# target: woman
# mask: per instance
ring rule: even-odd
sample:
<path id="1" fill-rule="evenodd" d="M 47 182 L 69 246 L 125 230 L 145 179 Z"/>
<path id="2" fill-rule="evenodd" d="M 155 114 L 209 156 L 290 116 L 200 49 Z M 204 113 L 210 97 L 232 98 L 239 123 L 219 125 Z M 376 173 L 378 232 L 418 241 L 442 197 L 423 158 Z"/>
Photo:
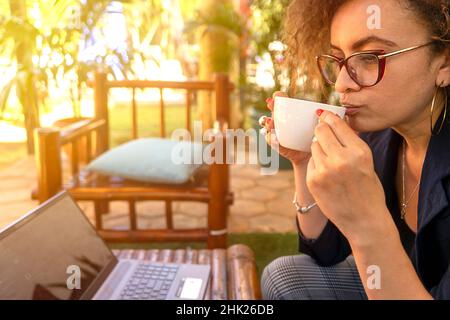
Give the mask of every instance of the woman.
<path id="1" fill-rule="evenodd" d="M 313 80 L 312 58 L 316 55 L 321 76 L 339 93 L 341 104 L 348 107 L 346 121 L 326 111 L 318 111 L 319 119 L 310 154 L 280 148 L 280 153 L 291 160 L 294 166 L 297 207 L 301 209 L 297 215 L 301 255 L 278 258 L 265 268 L 262 278 L 263 296 L 270 299 L 450 299 L 450 127 L 447 107 L 450 78 L 449 31 L 449 1 L 433 0 L 294 0 L 288 8 L 286 29 L 288 49 L 296 55 L 297 68 L 303 68 Z M 274 119 L 267 118 L 264 124 L 267 130 L 269 143 L 278 143 L 271 133 Z M 273 110 L 273 99 L 269 99 L 268 106 Z"/>

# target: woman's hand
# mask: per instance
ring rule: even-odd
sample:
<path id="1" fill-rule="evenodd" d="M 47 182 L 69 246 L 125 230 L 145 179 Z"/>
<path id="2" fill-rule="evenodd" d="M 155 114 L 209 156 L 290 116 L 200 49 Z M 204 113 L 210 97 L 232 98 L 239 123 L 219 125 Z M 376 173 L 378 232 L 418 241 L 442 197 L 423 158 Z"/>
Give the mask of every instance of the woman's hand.
<path id="1" fill-rule="evenodd" d="M 278 153 L 289 160 L 294 164 L 292 165 L 298 165 L 304 163 L 305 167 L 312 154 L 286 148 L 280 145 L 276 137 L 274 129 L 274 113 L 273 115 L 274 107 L 274 98 L 277 96 L 283 96 L 288 97 L 285 93 L 278 91 L 273 94 L 273 98 L 269 98 L 267 101 L 267 105 L 272 113 L 272 117 L 264 117 L 260 122 L 261 126 L 265 127 L 266 133 L 266 141 L 272 148 L 277 149 Z"/>
<path id="2" fill-rule="evenodd" d="M 348 125 L 345 121 L 327 110 L 319 114 L 319 123 L 315 129 L 315 137 L 311 147 L 312 155 L 307 168 L 307 186 L 324 214 L 338 227 L 349 240 L 354 239 L 358 241 L 362 239 L 366 240 L 373 236 L 382 236 L 384 232 L 389 230 L 388 226 L 392 226 L 392 219 L 386 206 L 383 188 L 375 172 L 372 155 L 370 148 Z"/>

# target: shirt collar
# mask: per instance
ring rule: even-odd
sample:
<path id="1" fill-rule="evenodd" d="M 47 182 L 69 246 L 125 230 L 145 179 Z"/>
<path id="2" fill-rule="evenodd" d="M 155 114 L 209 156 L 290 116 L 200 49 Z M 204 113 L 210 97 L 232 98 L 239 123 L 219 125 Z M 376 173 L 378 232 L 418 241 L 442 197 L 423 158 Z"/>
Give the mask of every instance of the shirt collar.
<path id="1" fill-rule="evenodd" d="M 427 150 L 422 170 L 421 181 L 419 195 L 419 226 L 424 226 L 430 222 L 441 210 L 448 206 L 449 201 L 444 184 L 444 179 L 450 175 L 450 123 L 449 119 L 450 114 L 447 114 L 446 122 L 442 128 L 441 132 L 431 137 Z M 436 123 L 440 126 L 444 112 L 442 112 Z"/>
<path id="2" fill-rule="evenodd" d="M 449 205 L 449 200 L 445 189 L 444 182 L 445 178 L 450 177 L 450 114 L 447 114 L 446 122 L 442 128 L 441 132 L 431 137 L 427 149 L 422 170 L 419 191 L 418 222 L 418 232 L 426 225 L 440 212 Z M 379 176 L 385 190 L 387 205 L 392 205 L 395 191 L 395 176 L 398 160 L 398 152 L 403 139 L 397 132 L 390 128 L 384 131 L 375 152 L 380 153 L 374 156 L 380 156 L 383 161 L 376 163 L 375 168 Z M 436 123 L 440 125 L 444 112 L 442 112 Z"/>

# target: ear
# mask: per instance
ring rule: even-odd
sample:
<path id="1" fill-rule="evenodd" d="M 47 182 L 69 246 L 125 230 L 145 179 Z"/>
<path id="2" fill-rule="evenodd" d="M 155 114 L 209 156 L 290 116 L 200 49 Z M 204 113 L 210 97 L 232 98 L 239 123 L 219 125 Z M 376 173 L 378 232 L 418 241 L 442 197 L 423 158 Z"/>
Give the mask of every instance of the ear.
<path id="1" fill-rule="evenodd" d="M 436 79 L 436 86 L 441 87 L 445 87 L 449 85 L 450 83 L 450 50 L 446 48 L 445 52 L 440 59 L 440 67 L 439 67 Z"/>

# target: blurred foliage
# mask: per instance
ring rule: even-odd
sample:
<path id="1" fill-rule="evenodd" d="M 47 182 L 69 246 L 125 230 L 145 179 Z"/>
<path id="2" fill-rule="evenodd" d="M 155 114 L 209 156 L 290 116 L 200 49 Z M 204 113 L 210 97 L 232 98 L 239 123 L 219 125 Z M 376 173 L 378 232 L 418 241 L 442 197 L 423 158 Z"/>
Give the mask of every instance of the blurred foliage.
<path id="1" fill-rule="evenodd" d="M 270 44 L 275 41 L 281 41 L 282 29 L 282 24 L 285 12 L 291 0 L 253 0 L 251 6 L 252 15 L 251 26 L 251 34 L 253 42 L 252 44 L 256 50 L 256 54 L 261 55 L 266 52 L 267 52 Z"/>
<path id="2" fill-rule="evenodd" d="M 122 0 L 118 1 L 106 0 L 10 0 L 0 2 L 0 57 L 8 70 L 14 70 L 15 75 L 3 78 L 0 87 L 0 120 L 9 105 L 16 114 L 17 106 L 11 104 L 13 95 L 17 96 L 23 109 L 27 108 L 24 96 L 32 92 L 39 108 L 48 111 L 59 106 L 54 103 L 52 87 L 64 88 L 65 99 L 70 99 L 74 116 L 80 116 L 82 96 L 87 86 L 87 81 L 92 77 L 91 72 L 97 68 L 107 69 L 111 77 L 132 78 L 146 66 L 143 64 L 151 60 L 157 65 L 164 58 L 183 60 L 182 55 L 192 48 L 181 47 L 178 51 L 179 45 L 198 44 L 198 38 L 193 35 L 198 31 L 219 28 L 228 32 L 238 39 L 243 33 L 244 23 L 239 14 L 235 11 L 231 2 L 218 1 L 211 11 L 201 11 L 198 7 L 205 4 L 205 0 Z M 103 50 L 94 57 L 90 56 L 88 61 L 80 58 L 86 43 L 94 43 L 102 33 L 105 26 L 104 16 L 119 7 L 124 16 L 128 35 L 126 46 L 126 53 L 108 49 Z M 11 14 L 10 3 L 15 3 L 21 1 L 26 5 L 25 15 L 21 16 Z M 17 49 L 22 46 L 26 49 L 29 65 L 18 64 Z M 187 34 L 192 34 L 190 39 L 179 27 L 185 21 L 189 21 L 186 25 Z M 194 48 L 192 52 L 196 54 L 198 48 Z M 197 62 L 189 58 L 188 63 Z M 221 56 L 226 56 L 227 52 L 223 51 Z M 29 89 L 32 82 L 33 88 Z"/>
<path id="3" fill-rule="evenodd" d="M 201 2 L 201 0 L 179 0 L 180 4 L 180 10 L 182 14 L 185 21 L 188 21 L 194 18 L 195 15 L 198 7 Z"/>
<path id="4" fill-rule="evenodd" d="M 244 25 L 239 13 L 235 11 L 233 4 L 230 2 L 223 2 L 219 1 L 213 5 L 197 9 L 194 14 L 192 19 L 186 23 L 185 32 L 190 33 L 196 31 L 201 27 L 221 27 L 238 36 L 241 36 Z"/>
<path id="5" fill-rule="evenodd" d="M 273 67 L 273 76 L 274 88 L 268 88 L 261 87 L 254 83 L 247 81 L 247 77 L 242 78 L 241 86 L 244 91 L 244 104 L 248 107 L 253 107 L 260 110 L 267 110 L 265 99 L 272 97 L 273 92 L 283 90 L 282 80 L 289 72 L 283 64 L 283 52 L 278 50 L 269 50 L 271 44 L 282 39 L 282 24 L 286 8 L 292 0 L 253 0 L 251 6 L 252 15 L 249 25 L 249 35 L 250 39 L 249 44 L 250 53 L 249 60 L 257 63 L 260 58 L 269 53 Z"/>
<path id="6" fill-rule="evenodd" d="M 158 57 L 150 56 L 145 49 L 152 44 L 161 44 L 162 49 L 170 47 L 178 35 L 171 30 L 171 16 L 167 13 L 172 8 L 165 8 L 162 0 L 124 0 L 120 1 L 104 0 L 23 0 L 26 5 L 26 17 L 13 16 L 9 10 L 8 2 L 2 1 L 0 8 L 0 57 L 5 57 L 11 62 L 6 67 L 14 66 L 17 60 L 15 47 L 25 46 L 33 57 L 32 64 L 27 66 L 16 65 L 16 75 L 0 89 L 0 119 L 5 110 L 10 94 L 16 92 L 21 102 L 20 93 L 29 91 L 24 82 L 24 74 L 32 74 L 40 106 L 46 105 L 46 99 L 49 95 L 49 79 L 55 80 L 56 85 L 70 83 L 70 98 L 72 102 L 74 116 L 80 116 L 81 93 L 92 71 L 98 68 L 104 69 L 113 77 L 129 78 L 137 75 L 132 66 L 133 60 L 138 57 L 143 61 L 151 59 L 158 63 Z M 119 5 L 126 21 L 129 37 L 125 53 L 106 48 L 87 61 L 79 58 L 83 48 L 82 44 L 94 43 L 104 27 L 104 17 L 111 9 L 111 3 L 115 9 Z M 183 0 L 184 7 L 190 8 L 192 4 Z"/>
<path id="7" fill-rule="evenodd" d="M 93 40 L 94 30 L 98 25 L 111 0 L 87 0 L 83 1 L 71 0 L 40 0 L 38 1 L 26 1 L 26 7 L 25 16 L 14 16 L 5 12 L 0 12 L 0 55 L 4 56 L 9 54 L 10 66 L 21 59 L 15 59 L 14 55 L 20 54 L 14 48 L 26 48 L 28 54 L 33 56 L 30 65 L 17 65 L 16 75 L 2 89 L 0 96 L 0 117 L 5 109 L 12 87 L 15 87 L 19 101 L 23 101 L 21 93 L 31 91 L 22 80 L 25 73 L 33 76 L 35 86 L 40 105 L 44 104 L 48 94 L 48 80 L 52 77 L 56 84 L 60 84 L 57 77 L 63 77 L 72 72 L 77 76 L 71 78 L 70 96 L 72 100 L 75 117 L 80 115 L 81 86 L 88 80 L 87 72 L 101 65 L 108 68 L 105 62 L 112 55 L 116 56 L 123 64 L 124 69 L 130 66 L 119 53 L 107 50 L 104 55 L 100 55 L 91 61 L 79 61 L 80 42 L 87 42 Z"/>
<path id="8" fill-rule="evenodd" d="M 239 14 L 235 9 L 231 1 L 224 0 L 216 1 L 207 0 L 195 10 L 192 19 L 187 21 L 184 30 L 185 36 L 193 38 L 195 42 L 200 44 L 201 49 L 204 56 L 202 58 L 207 60 L 202 61 L 204 69 L 210 72 L 215 73 L 221 72 L 230 74 L 233 56 L 238 49 L 238 38 L 242 35 L 244 24 Z M 202 76 L 200 69 L 200 77 Z"/>

